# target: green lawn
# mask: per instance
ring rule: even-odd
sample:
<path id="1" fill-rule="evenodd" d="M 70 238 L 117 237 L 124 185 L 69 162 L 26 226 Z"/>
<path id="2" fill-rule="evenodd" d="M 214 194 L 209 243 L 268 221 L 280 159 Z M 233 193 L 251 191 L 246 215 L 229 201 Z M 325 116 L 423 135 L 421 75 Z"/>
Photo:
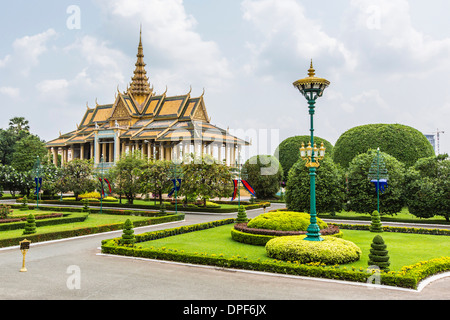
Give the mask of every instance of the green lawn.
<path id="1" fill-rule="evenodd" d="M 255 246 L 239 243 L 231 239 L 230 232 L 232 225 L 228 225 L 220 227 L 179 235 L 138 244 L 138 246 L 149 247 L 175 249 L 191 252 L 214 254 L 218 255 L 222 254 L 226 257 L 230 257 L 238 255 L 242 257 L 246 257 L 250 260 L 262 259 L 260 260 L 271 259 L 266 256 L 264 247 Z M 390 258 L 392 271 L 398 271 L 404 266 L 410 265 L 423 261 L 450 255 L 450 237 L 444 236 L 439 236 L 412 234 L 388 233 L 386 232 L 381 234 L 388 247 Z M 368 256 L 372 240 L 376 234 L 366 231 L 343 230 L 345 240 L 351 241 L 360 247 L 363 253 L 361 259 L 357 262 L 345 265 L 346 267 L 367 268 Z"/>

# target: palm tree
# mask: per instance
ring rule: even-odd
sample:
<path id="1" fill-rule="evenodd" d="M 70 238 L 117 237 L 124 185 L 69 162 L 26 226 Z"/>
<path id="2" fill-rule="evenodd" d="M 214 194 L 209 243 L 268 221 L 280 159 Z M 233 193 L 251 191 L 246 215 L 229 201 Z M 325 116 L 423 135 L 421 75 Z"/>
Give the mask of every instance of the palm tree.
<path id="1" fill-rule="evenodd" d="M 22 131 L 24 131 L 28 132 L 30 128 L 29 125 L 29 121 L 27 120 L 23 117 L 15 117 L 9 120 L 9 128 L 15 132 L 17 134 L 18 134 Z"/>

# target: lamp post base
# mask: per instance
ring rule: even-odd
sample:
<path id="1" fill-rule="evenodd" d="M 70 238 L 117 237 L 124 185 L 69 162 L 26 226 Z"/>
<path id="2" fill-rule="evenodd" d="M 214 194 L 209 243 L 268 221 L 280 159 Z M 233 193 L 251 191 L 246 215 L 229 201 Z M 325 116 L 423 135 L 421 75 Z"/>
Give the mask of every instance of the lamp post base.
<path id="1" fill-rule="evenodd" d="M 325 240 L 321 237 L 320 230 L 319 226 L 316 224 L 310 224 L 307 230 L 307 237 L 303 239 L 306 241 L 314 241 L 318 242 L 323 241 Z"/>

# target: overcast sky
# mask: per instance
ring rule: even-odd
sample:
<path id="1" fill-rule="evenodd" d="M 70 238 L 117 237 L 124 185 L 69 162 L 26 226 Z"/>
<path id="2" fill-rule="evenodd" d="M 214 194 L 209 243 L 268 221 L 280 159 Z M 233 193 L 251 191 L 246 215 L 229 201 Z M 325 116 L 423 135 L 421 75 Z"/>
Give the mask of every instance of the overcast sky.
<path id="1" fill-rule="evenodd" d="M 60 134 L 74 130 L 86 111 L 86 105 L 113 103 L 117 87 L 123 92 L 130 82 L 135 66 L 140 24 L 142 23 L 145 60 L 151 84 L 157 93 L 163 93 L 168 88 L 168 95 L 187 94 L 192 86 L 192 96 L 200 96 L 204 88 L 207 109 L 212 123 L 241 135 L 251 136 L 256 153 L 273 153 L 279 142 L 290 136 L 309 134 L 309 118 L 306 101 L 293 86 L 293 81 L 306 77 L 311 57 L 318 76 L 331 80 L 331 85 L 317 102 L 315 121 L 316 135 L 335 143 L 341 134 L 355 126 L 371 123 L 398 123 L 411 126 L 426 134 L 441 130 L 440 151 L 450 153 L 450 92 L 448 88 L 450 71 L 450 2 L 445 0 L 377 0 L 322 0 L 318 1 L 284 0 L 100 0 L 85 1 L 15 0 L 3 5 L 0 15 L 0 84 L 1 114 L 0 127 L 6 128 L 11 117 L 23 116 L 30 121 L 31 130 L 48 142 Z"/>

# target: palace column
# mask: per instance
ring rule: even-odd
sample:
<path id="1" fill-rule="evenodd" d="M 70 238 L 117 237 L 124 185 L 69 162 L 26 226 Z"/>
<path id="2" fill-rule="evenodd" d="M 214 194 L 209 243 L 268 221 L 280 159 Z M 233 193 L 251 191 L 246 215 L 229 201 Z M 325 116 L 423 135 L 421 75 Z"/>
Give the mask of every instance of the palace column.
<path id="1" fill-rule="evenodd" d="M 223 163 L 222 158 L 222 152 L 223 144 L 221 143 L 217 145 L 218 149 L 218 161 L 221 165 Z"/>
<path id="2" fill-rule="evenodd" d="M 53 153 L 53 163 L 56 167 L 58 163 L 58 148 L 53 147 L 52 149 Z"/>
<path id="3" fill-rule="evenodd" d="M 164 149 L 163 143 L 160 143 L 159 146 L 159 159 L 161 160 L 165 160 Z"/>
<path id="4" fill-rule="evenodd" d="M 84 160 L 84 144 L 81 144 L 80 147 L 80 159 L 83 160 Z"/>

